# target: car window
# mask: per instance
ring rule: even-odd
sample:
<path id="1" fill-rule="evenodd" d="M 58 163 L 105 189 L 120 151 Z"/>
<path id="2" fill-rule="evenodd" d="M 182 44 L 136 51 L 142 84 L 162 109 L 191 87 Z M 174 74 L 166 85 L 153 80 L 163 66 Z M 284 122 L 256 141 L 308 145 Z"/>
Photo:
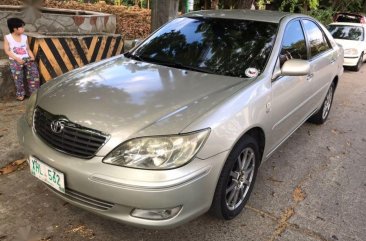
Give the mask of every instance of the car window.
<path id="1" fill-rule="evenodd" d="M 333 38 L 337 39 L 341 39 L 359 41 L 363 41 L 364 39 L 364 31 L 363 27 L 354 26 L 342 25 L 329 25 L 328 28 L 329 32 L 332 34 Z"/>
<path id="2" fill-rule="evenodd" d="M 308 40 L 310 44 L 310 53 L 311 57 L 313 57 L 321 53 L 322 53 L 331 48 L 329 45 L 327 40 L 324 34 L 317 25 L 313 22 L 309 20 L 303 20 L 305 31 L 308 37 Z"/>
<path id="3" fill-rule="evenodd" d="M 170 22 L 159 30 L 145 41 L 135 50 L 131 54 L 144 61 L 173 67 L 236 77 L 255 77 L 263 71 L 273 47 L 279 24 L 259 21 L 233 19 L 180 17 Z"/>
<path id="4" fill-rule="evenodd" d="M 293 59 L 298 59 L 307 60 L 308 56 L 305 38 L 304 35 L 303 30 L 299 21 L 292 21 L 286 27 L 282 42 L 282 46 L 279 58 L 280 60 L 280 64 L 281 68 L 282 66 L 286 60 Z"/>

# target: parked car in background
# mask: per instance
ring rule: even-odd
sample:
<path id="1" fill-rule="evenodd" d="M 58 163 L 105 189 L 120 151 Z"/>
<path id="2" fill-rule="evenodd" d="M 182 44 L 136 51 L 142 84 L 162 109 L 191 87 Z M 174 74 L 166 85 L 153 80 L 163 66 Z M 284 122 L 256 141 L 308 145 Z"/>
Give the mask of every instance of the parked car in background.
<path id="1" fill-rule="evenodd" d="M 325 27 L 310 16 L 278 12 L 241 10 L 222 10 L 193 12 L 172 20 L 126 54 L 98 62 L 70 72 L 43 85 L 29 100 L 26 113 L 18 122 L 18 137 L 28 156 L 32 175 L 45 182 L 54 193 L 73 204 L 106 217 L 137 226 L 157 228 L 177 226 L 208 211 L 223 219 L 232 219 L 239 214 L 248 200 L 258 172 L 258 167 L 299 127 L 308 120 L 318 124 L 324 123 L 329 115 L 335 90 L 343 70 L 343 50 L 335 42 Z"/>
<path id="2" fill-rule="evenodd" d="M 361 67 L 363 63 L 366 59 L 366 24 L 355 23 L 345 22 L 336 22 L 338 23 L 333 23 L 328 26 L 328 29 L 332 35 L 336 42 L 342 46 L 344 50 L 344 66 L 350 66 L 353 70 L 358 71 Z"/>
<path id="3" fill-rule="evenodd" d="M 336 13 L 333 17 L 334 22 L 347 22 L 358 23 L 362 23 L 366 24 L 366 17 L 364 14 L 360 13 L 351 13 L 339 12 L 341 13 Z"/>

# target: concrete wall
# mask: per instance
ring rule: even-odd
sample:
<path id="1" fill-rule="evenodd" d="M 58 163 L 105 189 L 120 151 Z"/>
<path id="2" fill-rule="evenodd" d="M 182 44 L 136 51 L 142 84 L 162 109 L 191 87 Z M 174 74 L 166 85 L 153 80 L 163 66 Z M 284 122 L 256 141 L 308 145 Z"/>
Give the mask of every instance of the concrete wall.
<path id="1" fill-rule="evenodd" d="M 26 24 L 25 28 L 26 32 L 38 32 L 43 34 L 62 33 L 72 32 L 73 33 L 115 33 L 116 29 L 116 16 L 109 14 L 87 11 L 63 9 L 39 8 L 37 10 L 20 6 L 16 6 L 0 5 L 0 40 L 9 32 L 6 21 L 11 17 L 17 17 L 22 19 Z"/>

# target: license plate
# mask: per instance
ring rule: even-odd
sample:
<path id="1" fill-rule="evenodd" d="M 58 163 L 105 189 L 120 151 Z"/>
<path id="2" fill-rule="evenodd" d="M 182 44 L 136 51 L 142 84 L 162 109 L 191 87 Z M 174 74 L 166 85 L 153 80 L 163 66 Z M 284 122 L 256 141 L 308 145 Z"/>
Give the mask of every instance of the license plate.
<path id="1" fill-rule="evenodd" d="M 32 156 L 30 156 L 29 160 L 31 161 L 29 162 L 31 174 L 54 188 L 59 191 L 63 193 L 65 193 L 64 175 L 63 173 L 58 171 L 42 162 Z"/>

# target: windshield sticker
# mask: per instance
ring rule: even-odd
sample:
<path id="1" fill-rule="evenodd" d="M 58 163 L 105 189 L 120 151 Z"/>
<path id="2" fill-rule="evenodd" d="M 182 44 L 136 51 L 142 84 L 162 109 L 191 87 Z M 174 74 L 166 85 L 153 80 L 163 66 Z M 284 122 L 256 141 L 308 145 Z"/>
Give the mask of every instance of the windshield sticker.
<path id="1" fill-rule="evenodd" d="M 259 71 L 255 68 L 247 68 L 245 71 L 245 75 L 251 78 L 257 77 L 259 73 Z"/>

